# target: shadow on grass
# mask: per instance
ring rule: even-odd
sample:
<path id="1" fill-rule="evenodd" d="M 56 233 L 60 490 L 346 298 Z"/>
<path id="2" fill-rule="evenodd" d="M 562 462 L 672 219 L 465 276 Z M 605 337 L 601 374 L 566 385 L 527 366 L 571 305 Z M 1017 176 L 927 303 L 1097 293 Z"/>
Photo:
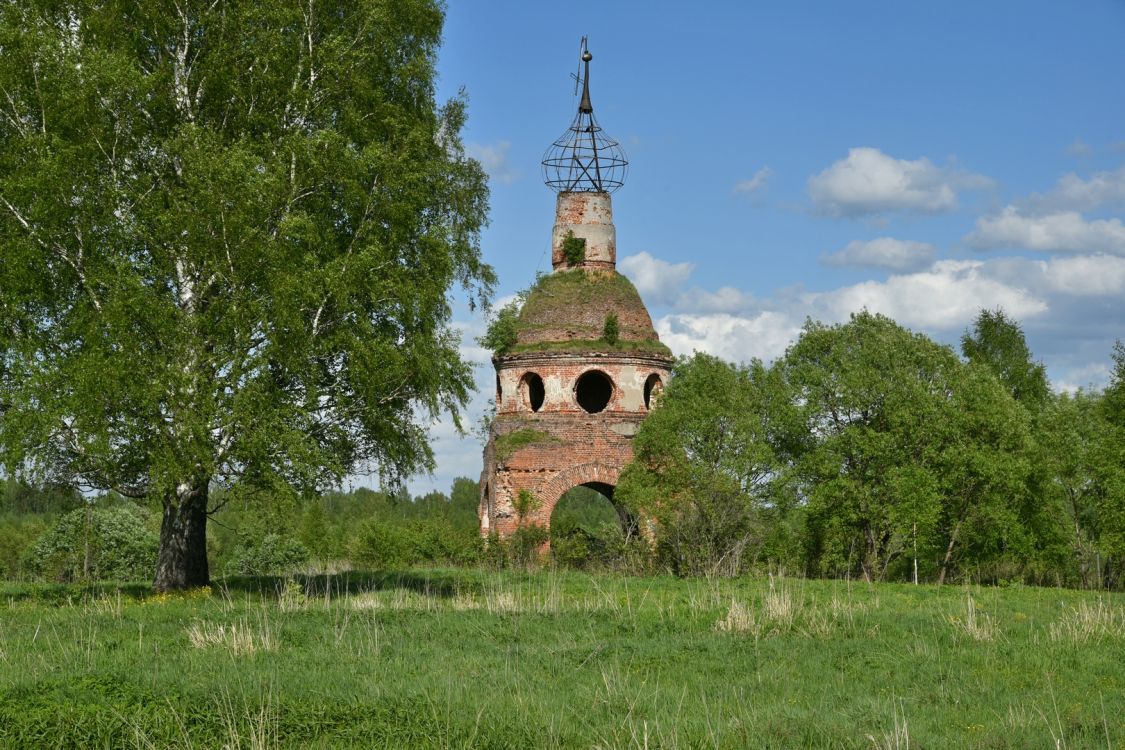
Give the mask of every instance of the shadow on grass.
<path id="1" fill-rule="evenodd" d="M 18 582 L 0 583 L 0 602 L 32 602 L 57 606 L 77 604 L 90 600 L 120 595 L 123 599 L 140 600 L 153 596 L 154 592 L 150 583 L 134 582 L 49 583 Z"/>
<path id="2" fill-rule="evenodd" d="M 231 576 L 213 580 L 210 588 L 217 594 L 221 591 L 247 593 L 269 598 L 278 597 L 291 580 L 303 586 L 306 595 L 315 597 L 344 595 L 375 591 L 406 589 L 428 596 L 447 598 L 460 594 L 481 592 L 482 586 L 476 570 L 402 570 L 398 571 L 349 571 L 332 574 L 277 576 Z M 52 606 L 70 606 L 108 597 L 120 597 L 126 600 L 141 601 L 158 595 L 149 582 L 109 582 L 79 583 L 0 583 L 0 602 L 31 602 Z"/>
<path id="3" fill-rule="evenodd" d="M 406 589 L 429 596 L 449 598 L 459 594 L 479 592 L 481 588 L 479 577 L 470 570 L 441 570 L 417 571 L 405 570 L 368 572 L 360 571 L 349 571 L 333 574 L 281 576 L 226 577 L 212 584 L 232 592 L 256 593 L 264 596 L 275 595 L 282 591 L 288 581 L 295 581 L 303 585 L 306 594 L 310 596 L 330 596 L 399 589 Z"/>

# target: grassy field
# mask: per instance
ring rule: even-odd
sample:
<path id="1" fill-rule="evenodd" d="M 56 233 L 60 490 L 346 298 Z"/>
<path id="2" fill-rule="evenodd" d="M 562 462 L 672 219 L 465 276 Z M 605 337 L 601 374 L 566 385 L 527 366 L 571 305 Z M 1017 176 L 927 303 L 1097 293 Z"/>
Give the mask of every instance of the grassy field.
<path id="1" fill-rule="evenodd" d="M 145 587 L 0 586 L 0 747 L 579 747 L 1125 747 L 1125 597 L 1049 589 L 907 586 L 785 579 L 697 580 L 604 577 L 554 572 L 431 571 L 279 581 L 234 581 L 179 596 L 154 595 Z"/>

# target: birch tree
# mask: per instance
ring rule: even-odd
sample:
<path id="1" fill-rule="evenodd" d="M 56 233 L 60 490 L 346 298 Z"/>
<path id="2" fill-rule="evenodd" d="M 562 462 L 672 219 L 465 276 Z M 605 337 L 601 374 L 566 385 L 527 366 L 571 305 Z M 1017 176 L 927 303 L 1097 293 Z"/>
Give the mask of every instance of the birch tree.
<path id="1" fill-rule="evenodd" d="M 212 487 L 326 488 L 357 469 L 377 469 L 390 479 L 432 464 L 424 427 L 430 417 L 463 406 L 472 381 L 450 324 L 449 289 L 459 284 L 475 302 L 488 297 L 494 277 L 479 255 L 479 232 L 486 218 L 487 189 L 481 166 L 465 157 L 459 140 L 465 102 L 434 103 L 434 77 L 443 13 L 433 0 L 313 0 L 92 2 L 30 0 L 0 4 L 0 453 L 7 472 L 155 502 L 164 513 L 154 585 L 160 590 L 207 584 L 206 524 Z"/>

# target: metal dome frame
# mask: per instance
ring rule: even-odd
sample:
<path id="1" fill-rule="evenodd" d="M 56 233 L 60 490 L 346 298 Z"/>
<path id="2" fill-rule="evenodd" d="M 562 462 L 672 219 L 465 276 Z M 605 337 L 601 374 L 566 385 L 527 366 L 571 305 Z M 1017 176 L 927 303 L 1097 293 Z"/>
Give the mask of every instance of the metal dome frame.
<path id="1" fill-rule="evenodd" d="M 548 148 L 541 162 L 545 184 L 557 192 L 597 192 L 612 193 L 623 185 L 628 173 L 628 160 L 620 143 L 604 132 L 594 116 L 589 91 L 589 66 L 592 56 L 586 47 L 586 39 L 583 37 L 581 60 L 584 65 L 582 78 L 582 97 L 575 117 L 568 129 Z"/>

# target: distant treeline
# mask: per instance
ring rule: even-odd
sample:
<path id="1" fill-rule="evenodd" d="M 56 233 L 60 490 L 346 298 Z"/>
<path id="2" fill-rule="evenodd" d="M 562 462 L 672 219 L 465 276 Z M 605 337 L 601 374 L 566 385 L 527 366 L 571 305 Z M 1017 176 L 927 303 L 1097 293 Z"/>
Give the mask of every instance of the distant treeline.
<path id="1" fill-rule="evenodd" d="M 404 491 L 391 493 L 362 488 L 304 499 L 268 493 L 226 493 L 217 488 L 212 497 L 213 519 L 208 538 L 209 561 L 214 575 L 266 575 L 345 566 L 374 568 L 401 567 L 415 564 L 452 565 L 477 562 L 482 549 L 477 518 L 478 484 L 468 479 L 456 479 L 449 494 L 434 492 L 415 497 Z M 10 479 L 0 486 L 0 577 L 11 579 L 69 580 L 123 578 L 144 580 L 152 577 L 160 519 L 159 512 L 113 494 L 83 498 L 79 493 L 57 488 L 38 488 Z"/>
<path id="2" fill-rule="evenodd" d="M 283 493 L 238 493 L 215 488 L 210 499 L 214 511 L 208 534 L 208 555 L 213 575 L 286 575 L 300 572 L 354 568 L 363 570 L 398 569 L 414 566 L 538 565 L 538 551 L 549 535 L 541 529 L 526 529 L 512 540 L 482 540 L 478 520 L 479 484 L 475 481 L 458 477 L 448 493 L 434 492 L 412 497 L 407 491 L 388 492 L 362 488 L 302 498 Z M 159 511 L 112 493 L 86 497 L 65 488 L 39 488 L 11 479 L 0 485 L 0 578 L 14 580 L 76 581 L 87 580 L 148 580 L 153 574 L 160 521 Z M 574 567 L 619 566 L 627 555 L 617 514 L 607 499 L 591 489 L 577 487 L 557 507 L 551 537 L 557 562 Z"/>

